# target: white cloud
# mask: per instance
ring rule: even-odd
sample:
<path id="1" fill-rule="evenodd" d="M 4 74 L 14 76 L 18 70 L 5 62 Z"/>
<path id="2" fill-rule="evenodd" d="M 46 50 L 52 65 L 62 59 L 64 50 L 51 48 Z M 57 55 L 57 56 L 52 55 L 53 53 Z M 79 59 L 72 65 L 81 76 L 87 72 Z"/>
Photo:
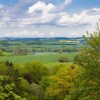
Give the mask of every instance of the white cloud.
<path id="1" fill-rule="evenodd" d="M 24 27 L 29 25 L 33 25 L 34 23 L 34 25 L 38 24 L 39 25 L 48 23 L 53 20 L 56 15 L 54 14 L 49 13 L 49 12 L 54 6 L 54 5 L 50 3 L 47 5 L 43 2 L 40 1 L 38 2 L 32 6 L 30 7 L 29 8 L 26 14 L 23 18 L 17 18 L 17 23 L 11 26 L 16 26 L 17 25 L 19 27 Z"/>
<path id="2" fill-rule="evenodd" d="M 0 19 L 0 28 L 3 28 L 7 26 L 7 21 L 10 21 L 10 18 L 8 17 L 4 17 Z"/>
<path id="3" fill-rule="evenodd" d="M 5 9 L 4 5 L 0 4 L 0 18 L 2 18 L 5 14 Z"/>
<path id="4" fill-rule="evenodd" d="M 100 14 L 100 8 L 96 9 L 98 8 L 88 9 L 90 10 L 85 10 L 80 13 L 76 14 L 78 13 L 76 13 L 71 16 L 65 11 L 62 10 L 62 12 L 60 11 L 58 6 L 55 6 L 52 4 L 51 3 L 47 4 L 43 2 L 40 1 L 38 2 L 32 6 L 30 8 L 29 6 L 28 14 L 29 12 L 31 17 L 32 16 L 34 17 L 32 18 L 28 19 L 32 22 L 29 24 L 42 24 L 53 25 L 51 24 L 61 26 L 73 27 L 83 25 L 94 25 L 97 21 L 98 23 L 98 20 L 100 17 L 99 18 Z M 72 3 L 72 0 L 65 0 L 63 7 L 64 7 L 65 4 L 66 6 Z M 51 12 L 56 9 L 56 7 L 58 11 L 59 9 L 59 12 L 58 13 L 54 12 Z M 62 9 L 62 5 L 60 5 L 61 10 Z M 35 13 L 39 13 L 35 16 L 34 16 L 33 15 L 37 14 Z M 24 19 L 27 20 L 27 19 L 28 18 Z"/>
<path id="5" fill-rule="evenodd" d="M 54 5 L 50 3 L 47 5 L 43 2 L 40 1 L 38 2 L 32 6 L 30 7 L 29 8 L 28 13 L 32 13 L 36 12 L 41 11 L 44 13 L 48 13 L 50 10 L 54 8 Z"/>
<path id="6" fill-rule="evenodd" d="M 44 33 L 38 31 L 32 30 L 34 31 L 25 30 L 21 30 L 23 31 L 18 31 L 14 32 L 14 31 L 11 33 L 9 32 L 2 36 L 5 37 L 33 37 L 31 38 L 38 37 L 57 37 L 58 35 L 59 34 L 52 31 L 47 33 L 46 32 L 42 32 Z M 59 35 L 60 37 L 60 34 Z"/>
<path id="7" fill-rule="evenodd" d="M 51 3 L 50 3 L 46 5 L 46 3 L 41 1 L 39 1 L 33 5 L 34 6 L 29 7 L 29 11 L 27 12 L 32 13 L 36 11 L 37 11 L 50 12 L 48 11 L 54 12 L 58 12 L 65 11 L 68 6 L 72 3 L 72 0 L 65 0 L 64 2 L 59 5 L 54 5 Z M 42 0 L 44 1 L 46 0 Z"/>
<path id="8" fill-rule="evenodd" d="M 4 9 L 4 7 L 1 3 L 0 6 L 0 10 Z"/>
<path id="9" fill-rule="evenodd" d="M 13 34 L 9 33 L 5 34 L 4 37 L 42 37 L 43 35 L 43 33 L 36 31 L 31 31 L 31 32 L 27 30 L 23 30 L 25 31 L 19 31 L 21 32 L 17 31 L 12 33 Z"/>
<path id="10" fill-rule="evenodd" d="M 51 12 L 55 12 L 56 13 L 66 11 L 67 7 L 72 4 L 72 1 L 74 0 L 65 0 L 64 2 L 59 5 L 54 7 L 54 10 L 53 8 Z"/>
<path id="11" fill-rule="evenodd" d="M 66 7 L 72 3 L 72 0 L 64 0 L 66 1 L 58 6 L 56 6 L 50 3 L 46 4 L 45 2 L 39 1 L 31 6 L 29 8 L 26 13 L 26 11 L 25 11 L 23 16 L 21 15 L 17 16 L 17 17 L 9 13 L 11 13 L 11 12 L 7 11 L 9 12 L 8 14 L 9 16 L 8 15 L 9 20 L 7 21 L 10 21 L 10 18 L 12 22 L 14 20 L 15 22 L 6 23 L 0 22 L 0 27 L 3 27 L 8 25 L 10 27 L 22 27 L 34 25 L 52 25 L 66 27 L 64 26 L 69 27 L 73 27 L 83 25 L 92 25 L 96 23 L 100 17 L 99 18 L 100 14 L 100 8 L 94 8 L 89 10 L 85 10 L 80 13 L 76 13 L 71 16 L 72 15 L 70 15 L 64 10 L 65 8 L 63 10 L 59 10 L 60 7 L 61 9 L 66 6 Z M 6 22 L 5 15 L 6 17 L 7 15 L 7 13 L 6 14 L 6 15 L 3 14 L 5 13 L 1 14 L 2 18 L 1 17 L 0 21 L 4 21 L 3 18 L 5 19 Z M 28 0 L 26 0 L 24 4 L 30 3 L 31 2 L 32 4 L 32 0 L 26 1 Z M 0 5 L 0 8 L 4 10 L 5 7 L 2 5 Z M 57 7 L 58 13 L 52 11 L 56 9 Z M 20 0 L 20 5 L 22 4 L 22 0 Z M 12 18 L 15 17 L 14 19 Z M 4 12 L 8 12 L 6 11 Z M 7 25 L 4 25 L 5 24 Z"/>
<path id="12" fill-rule="evenodd" d="M 25 27 L 23 26 L 34 24 L 35 25 L 39 24 L 37 25 L 45 25 L 43 24 L 49 25 L 53 25 L 51 24 L 56 25 L 57 20 L 63 16 L 65 14 L 67 13 L 65 12 L 61 12 L 59 10 L 59 13 L 57 13 L 51 11 L 57 7 L 52 4 L 51 3 L 47 4 L 44 2 L 38 1 L 40 2 L 38 2 L 30 7 L 29 8 L 26 14 L 30 16 L 27 17 L 25 18 L 21 18 L 17 19 L 21 21 L 19 21 L 19 26 L 23 27 L 22 26 Z M 68 0 L 68 1 L 64 3 L 65 4 L 70 3 L 68 2 L 70 0 Z"/>
<path id="13" fill-rule="evenodd" d="M 58 25 L 63 26 L 73 26 L 86 25 L 93 25 L 97 23 L 100 17 L 100 9 L 98 8 L 99 9 L 94 8 L 93 9 L 87 10 L 85 10 L 79 14 L 73 14 L 73 16 L 70 16 L 66 14 L 61 17 L 58 21 Z"/>
<path id="14" fill-rule="evenodd" d="M 72 3 L 72 0 L 65 0 L 64 4 L 70 5 L 68 4 Z"/>
<path id="15" fill-rule="evenodd" d="M 33 21 L 33 24 L 44 24 L 51 25 L 49 24 L 53 25 L 51 24 L 56 25 L 57 20 L 63 16 L 66 12 L 64 10 L 65 10 L 65 6 L 66 8 L 70 3 L 71 5 L 72 0 L 65 0 L 65 2 L 58 6 L 56 6 L 52 4 L 51 3 L 47 4 L 44 2 L 42 2 L 40 1 L 33 5 L 34 6 L 29 7 L 28 12 L 30 15 L 31 16 L 33 17 L 31 19 L 30 17 L 31 24 Z M 58 10 L 58 13 L 54 12 Z M 24 19 L 27 20 L 27 19 L 28 18 Z M 62 8 L 63 10 L 61 10 Z"/>

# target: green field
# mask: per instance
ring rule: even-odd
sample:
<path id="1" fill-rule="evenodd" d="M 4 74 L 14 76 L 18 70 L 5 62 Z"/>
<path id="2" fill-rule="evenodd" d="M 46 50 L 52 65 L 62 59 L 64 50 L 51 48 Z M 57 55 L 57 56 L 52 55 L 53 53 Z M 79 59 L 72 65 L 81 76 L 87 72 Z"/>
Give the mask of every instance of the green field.
<path id="1" fill-rule="evenodd" d="M 55 54 L 51 53 L 45 54 L 31 55 L 27 55 L 13 56 L 4 56 L 0 57 L 0 61 L 5 61 L 3 62 L 8 61 L 10 61 L 16 64 L 23 64 L 29 62 L 36 61 L 40 61 L 44 63 L 58 63 L 58 61 L 59 57 L 63 55 L 68 57 L 69 62 L 72 62 L 74 59 L 75 55 L 77 55 L 77 53 L 73 53 L 75 52 L 71 53 L 64 53 L 60 54 L 56 53 Z"/>

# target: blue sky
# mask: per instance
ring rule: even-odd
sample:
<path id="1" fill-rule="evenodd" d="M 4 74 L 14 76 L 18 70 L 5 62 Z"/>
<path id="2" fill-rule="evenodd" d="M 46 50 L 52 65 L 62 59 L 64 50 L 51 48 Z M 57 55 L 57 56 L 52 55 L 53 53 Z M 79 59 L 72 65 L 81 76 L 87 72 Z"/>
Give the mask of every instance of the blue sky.
<path id="1" fill-rule="evenodd" d="M 91 31 L 95 30 L 95 26 L 98 21 L 100 18 L 100 0 L 0 0 L 0 37 L 79 37 L 86 33 L 86 31 Z"/>

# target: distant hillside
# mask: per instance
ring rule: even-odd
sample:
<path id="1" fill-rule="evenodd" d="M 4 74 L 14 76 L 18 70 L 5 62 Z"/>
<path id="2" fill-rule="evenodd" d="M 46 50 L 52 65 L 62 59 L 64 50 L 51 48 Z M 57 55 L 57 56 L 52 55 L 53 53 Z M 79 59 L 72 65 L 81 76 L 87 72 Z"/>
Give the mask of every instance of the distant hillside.
<path id="1" fill-rule="evenodd" d="M 73 38 L 63 37 L 52 37 L 40 38 L 42 37 L 38 38 L 24 38 L 12 37 L 1 37 L 0 40 L 18 40 L 16 41 L 21 40 L 77 40 L 75 39 L 80 40 L 84 40 L 83 37 L 77 37 Z"/>

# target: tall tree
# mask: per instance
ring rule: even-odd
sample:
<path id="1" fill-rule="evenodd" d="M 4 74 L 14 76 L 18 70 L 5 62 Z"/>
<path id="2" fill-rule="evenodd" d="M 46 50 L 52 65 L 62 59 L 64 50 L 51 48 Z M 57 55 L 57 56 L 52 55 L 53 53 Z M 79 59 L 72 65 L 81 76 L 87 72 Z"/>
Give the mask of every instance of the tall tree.
<path id="1" fill-rule="evenodd" d="M 84 37 L 88 46 L 86 47 L 88 48 L 84 48 L 82 52 L 76 57 L 75 62 L 81 66 L 82 66 L 83 70 L 84 69 L 83 73 L 79 77 L 76 82 L 76 85 L 72 92 L 70 98 L 69 96 L 69 100 L 100 100 L 100 32 L 99 25 L 97 25 L 96 31 L 92 33 L 90 33 L 88 32 L 89 37 L 85 37 L 84 35 Z"/>

